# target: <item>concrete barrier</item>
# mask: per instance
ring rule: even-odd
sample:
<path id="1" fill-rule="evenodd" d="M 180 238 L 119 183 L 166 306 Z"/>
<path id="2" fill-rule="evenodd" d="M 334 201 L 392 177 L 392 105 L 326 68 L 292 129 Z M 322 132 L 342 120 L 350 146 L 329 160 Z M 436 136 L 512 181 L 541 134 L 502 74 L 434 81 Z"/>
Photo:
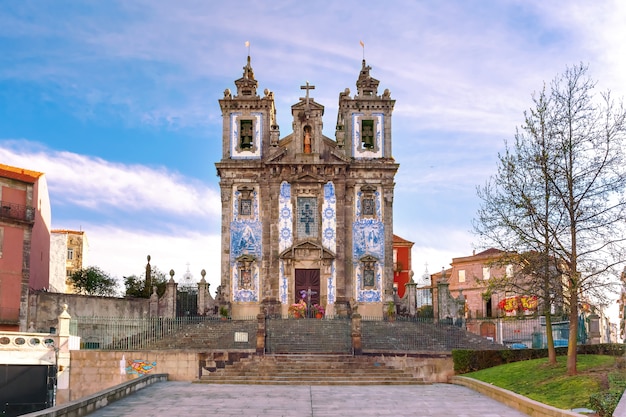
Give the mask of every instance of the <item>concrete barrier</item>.
<path id="1" fill-rule="evenodd" d="M 451 383 L 465 386 L 519 411 L 527 414 L 532 417 L 581 417 L 581 414 L 566 410 L 559 409 L 530 399 L 521 395 L 512 392 L 475 379 L 459 376 L 453 376 L 450 380 Z"/>
<path id="2" fill-rule="evenodd" d="M 120 384 L 91 395 L 61 405 L 35 412 L 23 415 L 22 417 L 81 417 L 93 412 L 113 402 L 123 398 L 145 387 L 157 382 L 167 381 L 169 374 L 154 374 L 140 377 Z"/>

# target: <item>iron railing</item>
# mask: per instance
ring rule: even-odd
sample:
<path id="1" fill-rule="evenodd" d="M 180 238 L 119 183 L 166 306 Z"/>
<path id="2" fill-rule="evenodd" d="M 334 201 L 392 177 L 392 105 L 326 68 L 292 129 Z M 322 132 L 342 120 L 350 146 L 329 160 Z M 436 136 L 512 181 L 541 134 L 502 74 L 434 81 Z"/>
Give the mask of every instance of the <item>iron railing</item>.
<path id="1" fill-rule="evenodd" d="M 392 320 L 379 317 L 362 317 L 361 322 L 361 349 L 365 352 L 417 352 L 426 351 L 447 352 L 457 349 L 545 348 L 547 341 L 545 323 L 541 317 L 529 317 L 522 319 L 459 319 L 455 321 L 441 321 L 425 318 L 396 317 Z M 127 350 L 192 349 L 235 349 L 256 350 L 260 327 L 256 316 L 237 320 L 203 316 L 199 317 L 155 318 L 135 319 L 108 317 L 72 317 L 70 324 L 70 333 L 81 338 L 81 349 Z M 299 319 L 275 317 L 267 317 L 265 321 L 265 352 L 270 353 L 354 353 L 352 320 L 347 318 Z M 557 347 L 567 344 L 568 322 L 553 317 L 553 338 Z M 578 343 L 585 343 L 584 338 L 579 338 Z"/>
<path id="2" fill-rule="evenodd" d="M 7 218 L 11 219 L 24 221 L 29 222 L 34 222 L 34 217 L 35 211 L 33 207 L 18 204 L 5 201 L 0 201 L 0 218 Z"/>
<path id="3" fill-rule="evenodd" d="M 142 318 L 138 319 L 130 318 L 102 317 L 75 317 L 70 320 L 70 334 L 80 337 L 80 349 L 123 350 L 153 350 L 175 348 L 255 349 L 256 345 L 255 335 L 257 328 L 257 319 L 247 318 L 239 320 L 225 319 L 210 317 Z"/>

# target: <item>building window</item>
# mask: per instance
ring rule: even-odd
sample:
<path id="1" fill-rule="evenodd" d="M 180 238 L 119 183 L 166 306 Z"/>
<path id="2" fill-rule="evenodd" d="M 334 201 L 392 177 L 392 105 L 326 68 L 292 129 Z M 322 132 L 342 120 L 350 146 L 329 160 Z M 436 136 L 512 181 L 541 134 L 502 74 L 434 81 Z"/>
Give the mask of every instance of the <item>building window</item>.
<path id="1" fill-rule="evenodd" d="M 360 200 L 361 208 L 361 216 L 366 217 L 376 217 L 376 201 L 375 197 L 376 187 L 370 185 L 366 185 L 361 188 L 361 196 Z"/>
<path id="2" fill-rule="evenodd" d="M 370 289 L 376 287 L 376 276 L 375 278 L 376 263 L 377 259 L 369 255 L 361 259 L 362 267 L 362 289 Z"/>
<path id="3" fill-rule="evenodd" d="M 506 277 L 508 278 L 512 278 L 513 276 L 513 265 L 509 264 L 506 267 Z"/>
<path id="4" fill-rule="evenodd" d="M 237 263 L 239 275 L 239 279 L 238 283 L 239 289 L 253 289 L 253 263 L 255 259 L 253 256 L 247 255 L 243 255 L 237 259 L 238 263 Z"/>
<path id="5" fill-rule="evenodd" d="M 317 198 L 313 197 L 298 197 L 297 202 L 298 206 L 297 225 L 298 238 L 315 238 L 318 234 L 318 229 Z"/>
<path id="6" fill-rule="evenodd" d="M 375 142 L 374 139 L 374 120 L 361 120 L 361 135 L 362 147 L 366 149 L 374 149 Z"/>
<path id="7" fill-rule="evenodd" d="M 251 215 L 252 209 L 252 200 L 250 199 L 243 199 L 243 197 L 240 201 L 240 214 L 246 216 L 247 216 Z"/>
<path id="8" fill-rule="evenodd" d="M 485 280 L 489 280 L 490 278 L 490 267 L 483 267 L 483 279 Z"/>
<path id="9" fill-rule="evenodd" d="M 253 188 L 245 186 L 237 188 L 240 194 L 239 197 L 239 206 L 238 208 L 240 216 L 252 216 L 252 207 L 253 203 L 252 198 L 252 194 L 254 190 Z"/>
<path id="10" fill-rule="evenodd" d="M 70 261 L 74 259 L 74 250 L 70 248 L 68 248 L 67 253 L 67 260 L 71 260 Z"/>
<path id="11" fill-rule="evenodd" d="M 465 270 L 459 270 L 458 275 L 458 282 L 460 283 L 464 283 L 466 279 L 465 274 Z"/>
<path id="12" fill-rule="evenodd" d="M 0 227 L 0 258 L 2 258 L 3 254 L 3 242 L 4 232 L 4 228 Z"/>
<path id="13" fill-rule="evenodd" d="M 253 120 L 240 120 L 240 149 L 251 149 L 253 146 Z"/>
<path id="14" fill-rule="evenodd" d="M 375 211 L 374 208 L 374 202 L 373 198 L 369 197 L 367 198 L 363 198 L 363 206 L 362 211 L 363 215 L 368 216 L 373 216 Z"/>

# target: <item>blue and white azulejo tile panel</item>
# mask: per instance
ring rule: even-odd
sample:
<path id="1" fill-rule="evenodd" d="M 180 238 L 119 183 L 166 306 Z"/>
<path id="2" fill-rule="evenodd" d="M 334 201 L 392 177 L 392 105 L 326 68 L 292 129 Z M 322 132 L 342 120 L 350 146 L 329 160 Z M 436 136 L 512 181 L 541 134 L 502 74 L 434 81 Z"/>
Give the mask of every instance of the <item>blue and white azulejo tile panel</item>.
<path id="1" fill-rule="evenodd" d="M 241 196 L 240 192 L 234 189 L 234 194 L 232 210 L 233 210 L 233 220 L 230 225 L 230 260 L 233 301 L 238 302 L 249 302 L 258 301 L 259 297 L 259 270 L 257 261 L 252 266 L 251 282 L 249 288 L 240 288 L 239 275 L 237 260 L 241 255 L 249 255 L 260 261 L 262 253 L 262 231 L 261 222 L 259 218 L 259 200 L 258 193 L 256 189 L 251 193 L 252 205 L 252 214 L 249 218 L 240 216 L 238 212 L 239 200 Z"/>
<path id="2" fill-rule="evenodd" d="M 290 184 L 286 182 L 282 182 L 280 188 L 279 203 L 278 207 L 279 213 L 279 252 L 282 252 L 292 246 L 293 242 L 293 208 L 291 198 L 291 188 Z"/>
<path id="3" fill-rule="evenodd" d="M 329 250 L 333 253 L 336 253 L 336 200 L 334 184 L 330 182 L 324 185 L 324 200 L 322 210 L 322 243 L 323 247 Z"/>

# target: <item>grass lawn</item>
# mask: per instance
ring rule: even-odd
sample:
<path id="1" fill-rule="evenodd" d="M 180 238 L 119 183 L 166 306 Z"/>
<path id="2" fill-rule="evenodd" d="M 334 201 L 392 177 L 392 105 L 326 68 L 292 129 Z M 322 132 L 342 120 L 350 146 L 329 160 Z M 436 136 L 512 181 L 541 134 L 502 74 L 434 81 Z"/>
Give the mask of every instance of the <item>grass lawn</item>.
<path id="1" fill-rule="evenodd" d="M 616 357 L 599 355 L 578 355 L 577 375 L 572 377 L 566 376 L 566 356 L 557 357 L 557 365 L 547 365 L 547 359 L 528 360 L 494 367 L 475 372 L 464 374 L 462 376 L 470 377 L 506 389 L 543 403 L 562 409 L 570 409 L 582 407 L 589 407 L 589 396 L 609 388 L 609 375 L 624 371 L 616 369 Z"/>

